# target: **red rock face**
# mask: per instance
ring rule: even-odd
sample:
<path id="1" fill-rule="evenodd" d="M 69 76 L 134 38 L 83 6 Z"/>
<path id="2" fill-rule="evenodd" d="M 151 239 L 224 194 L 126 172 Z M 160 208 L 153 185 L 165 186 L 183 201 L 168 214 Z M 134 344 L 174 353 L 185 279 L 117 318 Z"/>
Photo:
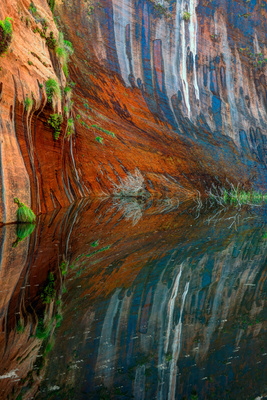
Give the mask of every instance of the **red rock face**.
<path id="1" fill-rule="evenodd" d="M 213 3 L 192 0 L 184 4 L 172 1 L 162 9 L 152 2 L 127 0 L 123 5 L 117 0 L 94 3 L 81 0 L 69 0 L 56 4 L 55 14 L 60 28 L 76 50 L 69 63 L 70 79 L 74 82 L 72 116 L 65 115 L 64 108 L 68 101 L 65 95 L 54 111 L 47 101 L 45 82 L 51 77 L 58 81 L 63 92 L 66 80 L 55 50 L 47 48 L 45 37 L 52 32 L 57 41 L 59 34 L 46 0 L 34 1 L 38 16 L 30 11 L 30 1 L 4 0 L 0 6 L 0 18 L 13 17 L 13 39 L 7 53 L 0 61 L 1 182 L 0 221 L 4 223 L 15 221 L 16 205 L 12 202 L 15 196 L 31 207 L 37 214 L 65 206 L 82 197 L 109 196 L 114 193 L 114 188 L 137 169 L 144 180 L 144 190 L 154 196 L 195 196 L 199 190 L 203 195 L 212 184 L 223 186 L 230 183 L 266 190 L 266 135 L 266 94 L 264 33 L 260 26 L 265 24 L 266 8 L 251 4 L 229 4 L 224 1 Z M 53 131 L 48 122 L 49 116 L 56 112 L 63 115 L 64 119 L 59 140 L 53 140 Z M 74 133 L 67 138 L 69 117 L 75 121 Z M 181 16 L 187 7 L 190 13 L 190 21 L 184 21 Z M 27 96 L 32 97 L 32 105 L 27 110 L 24 103 Z M 48 28 L 44 33 L 41 21 L 44 17 Z"/>

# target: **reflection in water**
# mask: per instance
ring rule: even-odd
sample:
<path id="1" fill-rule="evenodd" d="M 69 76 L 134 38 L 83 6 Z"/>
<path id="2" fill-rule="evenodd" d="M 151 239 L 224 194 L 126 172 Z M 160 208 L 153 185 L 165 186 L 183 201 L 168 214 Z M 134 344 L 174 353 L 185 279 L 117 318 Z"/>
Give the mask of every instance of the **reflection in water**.
<path id="1" fill-rule="evenodd" d="M 85 200 L 76 205 L 39 218 L 30 237 L 23 233 L 20 240 L 12 247 L 17 237 L 16 226 L 2 227 L 0 246 L 1 257 L 0 330 L 0 398 L 19 399 L 162 399 L 251 399 L 266 395 L 267 350 L 266 333 L 266 265 L 267 231 L 265 209 L 210 209 L 193 204 L 180 203 L 169 200 L 157 201 L 120 200 L 101 202 L 90 202 Z"/>

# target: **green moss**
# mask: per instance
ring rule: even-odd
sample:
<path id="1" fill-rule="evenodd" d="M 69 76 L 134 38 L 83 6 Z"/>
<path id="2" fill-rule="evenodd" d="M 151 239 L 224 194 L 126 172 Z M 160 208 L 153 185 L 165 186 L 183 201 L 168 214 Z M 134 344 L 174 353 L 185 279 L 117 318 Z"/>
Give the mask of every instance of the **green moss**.
<path id="1" fill-rule="evenodd" d="M 17 216 L 17 222 L 22 223 L 20 222 L 27 223 L 31 223 L 35 222 L 36 218 L 36 217 L 32 210 L 28 208 L 25 204 L 21 203 L 18 198 L 14 198 L 14 202 L 18 205 Z"/>
<path id="2" fill-rule="evenodd" d="M 4 21 L 0 20 L 0 55 L 4 54 L 8 49 L 11 43 L 13 34 L 12 25 L 10 21 L 13 21 L 12 18 L 8 17 L 6 17 Z"/>
<path id="3" fill-rule="evenodd" d="M 114 133 L 98 126 L 94 124 L 93 123 L 92 127 L 97 129 L 107 134 L 113 136 L 111 137 L 116 137 Z"/>
<path id="4" fill-rule="evenodd" d="M 63 119 L 62 115 L 56 114 L 51 114 L 48 120 L 49 125 L 54 129 L 54 131 L 53 135 L 55 140 L 58 140 L 59 137 L 61 132 L 61 127 L 63 120 Z"/>

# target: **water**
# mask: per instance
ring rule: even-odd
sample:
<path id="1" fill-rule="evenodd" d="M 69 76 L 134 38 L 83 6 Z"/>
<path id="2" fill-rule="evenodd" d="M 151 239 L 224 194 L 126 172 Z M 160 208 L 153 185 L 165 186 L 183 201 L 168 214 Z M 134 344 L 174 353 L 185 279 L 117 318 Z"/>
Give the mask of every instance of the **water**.
<path id="1" fill-rule="evenodd" d="M 233 207 L 225 210 L 204 207 L 200 210 L 195 203 L 182 203 L 172 200 L 145 201 L 111 200 L 101 202 L 85 200 L 65 210 L 57 210 L 53 214 L 40 216 L 33 233 L 16 243 L 16 226 L 12 225 L 2 228 L 0 234 L 1 273 L 0 310 L 0 399 L 11 399 L 167 399 L 246 399 L 267 398 L 266 378 L 267 368 L 266 314 L 267 240 L 266 209 L 258 207 L 239 210 Z"/>

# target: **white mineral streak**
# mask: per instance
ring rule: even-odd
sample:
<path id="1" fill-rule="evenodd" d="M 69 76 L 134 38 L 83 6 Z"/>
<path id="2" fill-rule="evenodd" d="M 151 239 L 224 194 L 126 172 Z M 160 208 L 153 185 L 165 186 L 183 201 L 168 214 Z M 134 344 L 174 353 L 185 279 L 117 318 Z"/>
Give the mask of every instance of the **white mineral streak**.
<path id="1" fill-rule="evenodd" d="M 190 0 L 189 3 L 189 12 L 191 16 L 190 19 L 189 23 L 190 41 L 190 49 L 193 54 L 194 62 L 194 86 L 195 90 L 196 98 L 199 99 L 199 89 L 197 79 L 196 66 L 195 59 L 196 61 L 197 49 L 197 42 L 198 24 L 196 12 L 196 8 L 198 4 L 198 0 Z"/>
<path id="2" fill-rule="evenodd" d="M 188 78 L 186 66 L 187 54 L 187 47 L 189 47 L 194 59 L 193 73 L 194 77 L 193 82 L 196 99 L 199 99 L 199 88 L 195 60 L 197 53 L 197 41 L 198 27 L 196 11 L 198 0 L 184 0 L 176 3 L 176 14 L 174 24 L 174 30 L 167 22 L 166 16 L 157 19 L 155 23 L 155 36 L 150 38 L 152 48 L 154 39 L 161 39 L 162 47 L 162 52 L 164 67 L 164 73 L 166 89 L 169 99 L 180 90 L 184 93 L 184 101 L 188 117 L 190 117 L 191 113 Z M 114 28 L 117 53 L 122 77 L 126 85 L 130 84 L 129 79 L 130 67 L 126 52 L 126 26 L 130 23 L 130 34 L 132 63 L 135 80 L 140 79 L 145 83 L 145 77 L 142 71 L 142 55 L 141 50 L 132 39 L 135 27 L 134 18 L 134 4 L 133 0 L 113 0 L 113 6 Z M 182 14 L 186 6 L 191 14 L 190 21 L 186 23 L 182 18 Z M 156 2 L 168 8 L 169 3 L 163 0 Z M 148 11 L 146 3 L 144 9 L 145 18 Z M 186 38 L 186 29 L 188 29 L 188 38 Z M 151 59 L 151 66 L 153 69 L 153 59 Z"/>
<path id="3" fill-rule="evenodd" d="M 175 328 L 172 349 L 172 358 L 170 368 L 169 390 L 168 395 L 168 400 L 175 400 L 176 385 L 177 367 L 177 362 L 179 357 L 181 345 L 182 337 L 182 318 L 185 301 L 188 292 L 189 286 L 189 282 L 187 282 L 185 286 L 184 291 L 182 297 L 182 302 L 179 321 Z"/>
<path id="4" fill-rule="evenodd" d="M 187 49 L 185 37 L 185 21 L 183 20 L 181 24 L 181 28 L 182 46 L 182 62 L 181 75 L 185 100 L 185 102 L 187 109 L 188 116 L 190 119 L 191 110 L 190 106 L 189 93 L 189 87 L 187 79 L 187 70 L 186 65 L 187 53 Z"/>
<path id="5" fill-rule="evenodd" d="M 169 342 L 169 341 L 171 330 L 173 323 L 173 316 L 175 303 L 177 296 L 178 293 L 180 280 L 182 272 L 182 265 L 181 265 L 174 284 L 170 300 L 168 306 L 168 312 L 167 310 L 168 316 L 168 324 L 166 336 L 165 349 L 165 353 L 167 353 Z"/>
<path id="6" fill-rule="evenodd" d="M 113 322 L 115 317 L 117 313 L 120 302 L 118 297 L 120 292 L 117 288 L 110 301 L 104 321 L 101 333 L 101 337 L 99 345 L 98 355 L 95 369 L 99 372 L 99 376 L 102 376 L 105 386 L 109 388 L 112 384 L 113 380 L 113 376 L 115 371 L 113 364 L 115 362 L 117 345 L 117 340 L 119 329 L 119 322 L 116 330 L 114 342 L 112 344 L 112 336 Z"/>
<path id="7" fill-rule="evenodd" d="M 122 76 L 126 85 L 129 85 L 129 79 L 128 79 L 130 72 L 130 67 L 126 52 L 126 27 L 129 23 L 131 31 L 130 36 L 132 38 L 132 30 L 133 26 L 132 21 L 132 10 L 133 12 L 132 0 L 113 0 L 113 7 L 114 27 L 116 46 L 118 58 Z M 132 39 L 131 42 L 132 45 Z"/>

